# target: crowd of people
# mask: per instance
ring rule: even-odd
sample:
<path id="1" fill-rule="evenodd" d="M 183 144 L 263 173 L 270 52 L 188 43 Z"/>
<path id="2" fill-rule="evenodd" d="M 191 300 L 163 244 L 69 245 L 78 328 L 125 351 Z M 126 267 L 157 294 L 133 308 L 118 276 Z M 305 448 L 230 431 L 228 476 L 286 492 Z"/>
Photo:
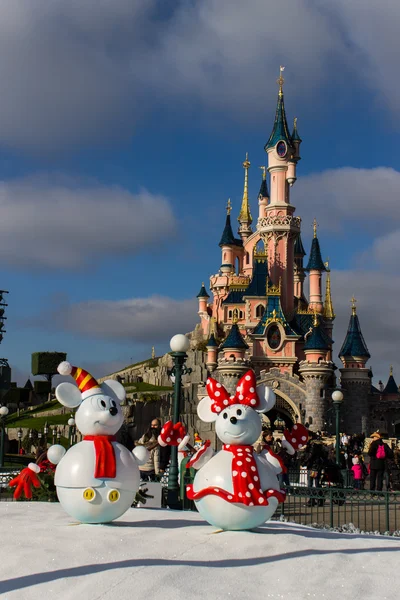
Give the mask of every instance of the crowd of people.
<path id="1" fill-rule="evenodd" d="M 333 486 L 342 487 L 345 483 L 343 474 L 350 474 L 350 480 L 353 487 L 358 490 L 367 489 L 373 490 L 400 491 L 400 444 L 393 449 L 383 440 L 380 432 L 375 432 L 370 436 L 372 441 L 366 439 L 364 435 L 359 434 L 349 435 L 344 433 L 340 437 L 339 465 L 336 461 L 336 447 L 331 438 L 319 431 L 309 433 L 309 440 L 303 449 L 292 456 L 286 450 L 281 437 L 274 435 L 271 430 L 264 427 L 260 439 L 254 446 L 255 451 L 259 453 L 271 451 L 278 455 L 286 470 L 278 476 L 282 488 L 290 485 L 290 474 L 303 472 L 306 479 L 302 482 L 309 487 Z M 159 481 L 168 470 L 171 448 L 160 446 L 157 440 L 161 430 L 161 420 L 156 418 L 151 421 L 148 431 L 135 444 L 144 445 L 149 451 L 149 459 L 140 469 L 142 481 Z M 201 441 L 197 434 L 196 448 L 201 446 Z"/>

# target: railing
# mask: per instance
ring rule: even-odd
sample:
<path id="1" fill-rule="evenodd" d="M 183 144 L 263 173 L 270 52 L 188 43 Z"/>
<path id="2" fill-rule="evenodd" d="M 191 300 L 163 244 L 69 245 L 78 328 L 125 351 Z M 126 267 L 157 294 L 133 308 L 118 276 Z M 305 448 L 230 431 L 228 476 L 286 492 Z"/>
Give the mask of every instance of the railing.
<path id="1" fill-rule="evenodd" d="M 287 489 L 286 501 L 278 507 L 273 519 L 285 518 L 289 521 L 305 525 L 336 527 L 341 527 L 352 524 L 356 529 L 366 532 L 393 533 L 399 531 L 400 525 L 400 492 L 382 492 L 363 490 L 354 490 L 334 488 L 313 488 L 291 487 Z"/>

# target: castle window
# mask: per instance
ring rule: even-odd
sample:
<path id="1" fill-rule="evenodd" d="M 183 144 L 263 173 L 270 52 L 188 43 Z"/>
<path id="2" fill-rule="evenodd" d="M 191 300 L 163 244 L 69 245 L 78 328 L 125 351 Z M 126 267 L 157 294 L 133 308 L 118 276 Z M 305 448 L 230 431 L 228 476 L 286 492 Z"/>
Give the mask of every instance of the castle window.
<path id="1" fill-rule="evenodd" d="M 246 264 L 249 264 L 250 260 L 249 254 L 250 253 L 246 252 Z"/>
<path id="2" fill-rule="evenodd" d="M 239 319 L 242 319 L 243 317 L 243 313 L 240 309 L 239 314 Z"/>
<path id="3" fill-rule="evenodd" d="M 261 318 L 263 315 L 265 311 L 265 307 L 261 304 L 256 307 L 256 316 L 257 318 Z"/>
<path id="4" fill-rule="evenodd" d="M 232 310 L 229 310 L 228 315 L 229 318 L 232 318 Z"/>

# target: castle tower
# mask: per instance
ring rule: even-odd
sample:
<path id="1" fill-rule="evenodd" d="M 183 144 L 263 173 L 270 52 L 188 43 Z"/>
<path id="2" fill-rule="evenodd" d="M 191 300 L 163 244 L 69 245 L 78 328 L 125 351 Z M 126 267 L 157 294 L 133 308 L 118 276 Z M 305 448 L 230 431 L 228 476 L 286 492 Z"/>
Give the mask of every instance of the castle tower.
<path id="1" fill-rule="evenodd" d="M 299 140 L 294 143 L 288 129 L 284 103 L 283 86 L 284 80 L 282 74 L 284 68 L 280 67 L 280 76 L 277 81 L 279 88 L 277 105 L 274 126 L 265 148 L 268 155 L 268 171 L 270 175 L 270 202 L 265 208 L 265 217 L 260 217 L 258 221 L 258 230 L 268 251 L 268 257 L 269 271 L 272 282 L 277 285 L 281 279 L 283 311 L 287 314 L 292 312 L 294 307 L 294 243 L 300 231 L 300 217 L 294 217 L 295 208 L 290 203 L 290 188 L 296 180 L 296 165 L 299 158 Z"/>
<path id="2" fill-rule="evenodd" d="M 200 290 L 197 296 L 199 304 L 198 314 L 199 314 L 201 321 L 201 325 L 204 335 L 208 335 L 210 315 L 208 313 L 208 302 L 209 296 L 205 288 L 204 282 L 203 282 Z"/>
<path id="3" fill-rule="evenodd" d="M 252 219 L 250 211 L 248 195 L 248 171 L 250 167 L 250 163 L 248 159 L 248 153 L 246 153 L 246 158 L 243 165 L 245 171 L 244 184 L 244 188 L 241 208 L 238 219 L 239 223 L 239 228 L 238 232 L 240 235 L 245 244 L 246 239 L 251 235 L 252 231 L 251 227 Z"/>
<path id="4" fill-rule="evenodd" d="M 218 379 L 231 394 L 235 393 L 237 382 L 240 378 L 250 367 L 250 363 L 245 356 L 246 351 L 249 347 L 240 332 L 237 322 L 236 314 L 233 319 L 233 324 L 226 339 L 220 348 L 220 356 L 217 369 Z"/>
<path id="5" fill-rule="evenodd" d="M 239 263 L 239 272 L 241 269 L 243 260 L 243 244 L 242 240 L 235 238 L 233 234 L 230 214 L 232 209 L 231 204 L 229 199 L 226 207 L 227 213 L 225 225 L 219 245 L 222 252 L 221 273 L 233 273 L 235 270 L 235 260 L 238 259 Z"/>
<path id="6" fill-rule="evenodd" d="M 339 355 L 344 367 L 340 369 L 341 377 L 341 386 L 344 392 L 344 399 L 343 408 L 346 432 L 351 433 L 362 433 L 369 434 L 368 427 L 368 397 L 371 386 L 370 371 L 366 366 L 368 360 L 370 355 L 362 334 L 360 325 L 356 310 L 356 301 L 353 296 L 352 301 L 352 311 L 346 336 Z"/>
<path id="7" fill-rule="evenodd" d="M 305 272 L 303 264 L 303 260 L 306 253 L 303 246 L 301 238 L 301 234 L 299 233 L 295 240 L 294 251 L 294 295 L 300 302 L 305 301 L 304 296 L 304 288 Z"/>
<path id="8" fill-rule="evenodd" d="M 327 389 L 332 380 L 334 369 L 334 364 L 327 357 L 332 340 L 328 339 L 321 329 L 318 314 L 315 312 L 312 325 L 305 336 L 304 351 L 306 356 L 306 360 L 300 362 L 299 369 L 305 383 L 307 392 L 305 408 L 306 410 L 305 421 L 310 424 L 310 429 L 314 431 L 325 429 L 325 421 L 328 402 L 327 393 Z"/>
<path id="9" fill-rule="evenodd" d="M 266 217 L 266 210 L 269 200 L 269 195 L 267 183 L 266 178 L 266 166 L 259 167 L 262 171 L 262 180 L 258 197 L 259 211 L 259 218 Z"/>
<path id="10" fill-rule="evenodd" d="M 211 374 L 216 368 L 218 363 L 217 362 L 218 345 L 215 337 L 214 332 L 212 332 L 207 342 L 206 348 L 207 352 L 207 358 L 206 367 Z"/>
<path id="11" fill-rule="evenodd" d="M 320 247 L 318 238 L 317 237 L 317 223 L 315 219 L 314 220 L 313 226 L 314 232 L 309 259 L 309 260 L 305 271 L 309 271 L 309 309 L 321 313 L 323 312 L 321 277 L 326 268 L 322 260 Z"/>

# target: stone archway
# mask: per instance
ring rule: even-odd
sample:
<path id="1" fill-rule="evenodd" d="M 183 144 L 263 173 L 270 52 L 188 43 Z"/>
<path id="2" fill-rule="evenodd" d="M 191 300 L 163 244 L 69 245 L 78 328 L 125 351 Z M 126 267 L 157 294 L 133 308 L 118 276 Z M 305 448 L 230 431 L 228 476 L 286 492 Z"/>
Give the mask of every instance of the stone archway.
<path id="1" fill-rule="evenodd" d="M 299 410 L 295 403 L 283 392 L 280 390 L 274 389 L 276 396 L 276 403 L 273 409 L 264 415 L 263 416 L 263 421 L 267 426 L 271 426 L 274 430 L 274 423 L 279 418 L 285 422 L 285 427 L 290 428 L 297 422 L 301 422 L 301 415 Z"/>

